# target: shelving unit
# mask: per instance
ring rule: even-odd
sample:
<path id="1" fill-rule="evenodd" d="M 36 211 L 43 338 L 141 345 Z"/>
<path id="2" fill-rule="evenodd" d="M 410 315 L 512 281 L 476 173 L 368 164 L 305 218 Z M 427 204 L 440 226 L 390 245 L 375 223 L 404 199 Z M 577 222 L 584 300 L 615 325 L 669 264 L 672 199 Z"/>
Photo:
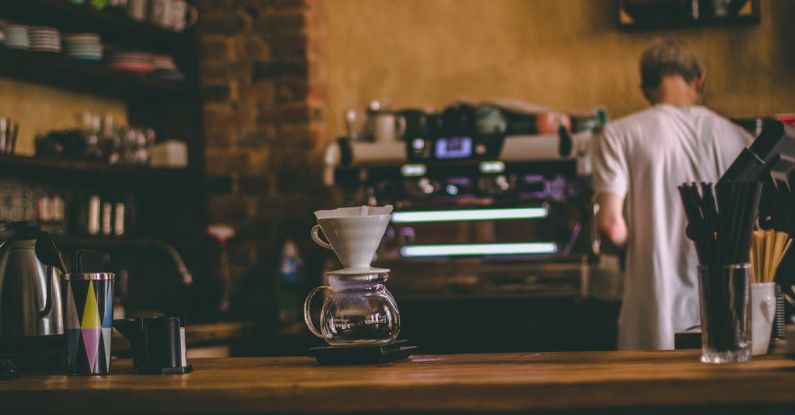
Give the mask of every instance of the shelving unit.
<path id="1" fill-rule="evenodd" d="M 629 31 L 643 31 L 667 29 L 727 26 L 747 26 L 759 24 L 760 20 L 758 16 L 745 15 L 747 16 L 736 16 L 714 17 L 697 19 L 681 19 L 665 21 L 634 22 L 632 23 L 620 23 L 620 27 L 624 30 Z"/>
<path id="2" fill-rule="evenodd" d="M 126 100 L 131 99 L 144 99 L 156 97 L 165 98 L 196 98 L 196 91 L 187 81 L 177 82 L 153 79 L 137 74 L 115 71 L 108 68 L 101 62 L 86 62 L 68 58 L 61 54 L 12 49 L 0 46 L 0 76 L 8 77 L 72 90 Z"/>
<path id="3" fill-rule="evenodd" d="M 180 33 L 153 25 L 147 22 L 134 20 L 123 14 L 95 10 L 88 6 L 77 6 L 67 0 L 0 0 L 0 16 L 10 21 L 27 24 L 57 27 L 63 31 L 80 33 L 84 32 L 99 33 L 104 41 L 122 46 L 136 47 L 146 50 L 160 51 L 169 53 L 182 48 L 191 48 L 193 43 L 192 35 L 189 31 Z"/>
<path id="4" fill-rule="evenodd" d="M 64 194 L 86 195 L 93 194 L 113 194 L 133 201 L 135 214 L 134 229 L 126 236 L 88 236 L 80 232 L 56 236 L 61 248 L 92 248 L 120 252 L 142 240 L 158 240 L 173 245 L 181 255 L 194 277 L 194 290 L 201 292 L 208 281 L 206 187 L 204 171 L 204 140 L 202 135 L 201 102 L 198 78 L 198 57 L 195 36 L 190 30 L 180 33 L 132 19 L 120 12 L 98 11 L 88 6 L 76 5 L 67 0 L 0 0 L 0 18 L 6 22 L 58 28 L 62 33 L 98 33 L 104 44 L 123 50 L 153 52 L 172 56 L 180 69 L 186 76 L 185 81 L 164 81 L 144 75 L 115 71 L 102 62 L 87 62 L 71 59 L 62 54 L 10 49 L 0 44 L 0 77 L 115 99 L 126 103 L 129 125 L 155 128 L 158 139 L 182 139 L 188 144 L 189 167 L 180 169 L 163 169 L 140 166 L 121 166 L 81 160 L 59 160 L 13 156 L 0 156 L 0 177 L 14 180 L 35 187 L 47 186 L 51 189 L 64 189 Z M 157 293 L 164 298 L 186 293 Z M 149 265 L 163 271 L 169 267 L 154 263 Z M 192 309 L 183 309 L 179 312 L 190 317 Z M 79 112 L 81 108 L 68 108 L 67 111 Z M 70 204 L 67 200 L 67 218 Z"/>
<path id="5" fill-rule="evenodd" d="M 170 169 L 130 166 L 115 166 L 100 162 L 68 160 L 44 159 L 40 158 L 0 155 L 0 174 L 8 175 L 9 174 L 30 176 L 48 176 L 57 175 L 62 178 L 77 180 L 112 182 L 117 182 L 123 185 L 156 183 L 170 185 L 180 185 L 189 183 L 192 178 L 188 169 Z"/>
<path id="6" fill-rule="evenodd" d="M 701 15 L 700 11 L 693 12 L 692 8 L 698 6 L 698 2 L 688 2 L 680 4 L 671 3 L 667 4 L 665 12 L 672 13 L 671 17 L 663 16 L 662 3 L 654 4 L 650 3 L 646 6 L 654 6 L 660 9 L 658 14 L 652 18 L 639 18 L 633 17 L 631 11 L 627 10 L 629 1 L 620 0 L 618 7 L 618 25 L 620 29 L 627 31 L 642 31 L 691 28 L 725 26 L 746 26 L 759 24 L 761 20 L 759 0 L 747 0 L 736 12 L 721 16 L 707 15 Z M 672 12 L 673 8 L 679 8 L 677 13 Z M 651 14 L 651 9 L 645 12 Z M 691 9 L 686 11 L 685 6 Z"/>

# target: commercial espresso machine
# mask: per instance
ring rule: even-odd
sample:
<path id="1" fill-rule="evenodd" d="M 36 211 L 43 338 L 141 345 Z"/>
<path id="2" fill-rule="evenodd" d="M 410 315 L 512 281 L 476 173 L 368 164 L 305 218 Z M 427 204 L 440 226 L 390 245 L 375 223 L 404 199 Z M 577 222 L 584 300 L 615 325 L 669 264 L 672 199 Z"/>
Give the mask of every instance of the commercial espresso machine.
<path id="1" fill-rule="evenodd" d="M 342 190 L 345 204 L 395 205 L 391 224 L 377 254 L 376 265 L 392 269 L 391 291 L 402 298 L 475 297 L 577 297 L 585 295 L 589 280 L 589 262 L 595 256 L 594 206 L 590 179 L 591 163 L 591 139 L 606 121 L 606 114 L 599 112 L 573 119 L 561 114 L 555 133 L 538 134 L 526 120 L 534 115 L 524 115 L 522 120 L 510 122 L 515 113 L 508 112 L 504 132 L 483 134 L 478 117 L 483 110 L 472 107 L 473 122 L 468 123 L 466 109 L 459 105 L 441 112 L 440 126 L 421 136 L 416 133 L 399 141 L 383 143 L 353 142 L 343 138 L 328 148 L 326 155 L 326 183 Z"/>
<path id="2" fill-rule="evenodd" d="M 592 141 L 608 119 L 604 110 L 582 115 L 519 112 L 494 105 L 466 106 L 457 104 L 437 114 L 427 114 L 426 129 L 408 127 L 401 140 L 373 142 L 343 138 L 329 146 L 325 152 L 325 184 L 339 190 L 342 205 L 395 205 L 391 223 L 377 253 L 374 265 L 392 269 L 388 286 L 401 305 L 402 333 L 428 352 L 517 351 L 609 348 L 615 337 L 615 306 L 607 315 L 585 306 L 599 253 L 594 224 L 593 192 L 590 180 Z M 574 325 L 596 332 L 586 334 Z"/>

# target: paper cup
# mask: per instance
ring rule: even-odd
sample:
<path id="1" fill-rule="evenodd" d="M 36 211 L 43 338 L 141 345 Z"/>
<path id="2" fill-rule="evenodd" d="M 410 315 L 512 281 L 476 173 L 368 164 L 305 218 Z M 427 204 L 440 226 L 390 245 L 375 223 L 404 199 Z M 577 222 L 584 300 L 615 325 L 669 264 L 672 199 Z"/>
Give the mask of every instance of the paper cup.
<path id="1" fill-rule="evenodd" d="M 771 331 L 776 309 L 775 283 L 757 283 L 751 284 L 751 308 L 752 330 L 752 353 L 754 356 L 766 354 L 769 346 Z"/>

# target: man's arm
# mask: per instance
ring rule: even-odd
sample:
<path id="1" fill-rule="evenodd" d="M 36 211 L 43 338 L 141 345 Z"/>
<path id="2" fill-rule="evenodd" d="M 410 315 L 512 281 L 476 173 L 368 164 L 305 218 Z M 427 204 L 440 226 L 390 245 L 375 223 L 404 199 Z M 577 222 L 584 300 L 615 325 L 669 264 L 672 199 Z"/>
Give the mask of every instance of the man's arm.
<path id="1" fill-rule="evenodd" d="M 628 232 L 626 224 L 623 215 L 623 208 L 624 198 L 613 193 L 609 192 L 598 193 L 597 200 L 599 207 L 596 218 L 597 226 L 598 231 L 607 238 L 607 239 L 614 247 L 623 247 L 626 243 Z"/>

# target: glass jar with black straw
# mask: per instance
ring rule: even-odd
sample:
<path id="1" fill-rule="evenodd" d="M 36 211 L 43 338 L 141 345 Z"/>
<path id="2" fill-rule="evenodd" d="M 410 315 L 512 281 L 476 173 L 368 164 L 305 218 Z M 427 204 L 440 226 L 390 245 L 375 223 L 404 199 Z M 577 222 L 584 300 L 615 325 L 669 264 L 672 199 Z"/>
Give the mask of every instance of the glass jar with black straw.
<path id="1" fill-rule="evenodd" d="M 692 183 L 679 186 L 680 195 L 689 223 L 687 229 L 688 237 L 694 241 L 700 264 L 698 270 L 701 311 L 702 345 L 702 363 L 724 363 L 750 360 L 751 354 L 750 319 L 750 275 L 749 252 L 762 189 L 761 182 L 722 181 L 717 186 L 710 183 Z"/>

